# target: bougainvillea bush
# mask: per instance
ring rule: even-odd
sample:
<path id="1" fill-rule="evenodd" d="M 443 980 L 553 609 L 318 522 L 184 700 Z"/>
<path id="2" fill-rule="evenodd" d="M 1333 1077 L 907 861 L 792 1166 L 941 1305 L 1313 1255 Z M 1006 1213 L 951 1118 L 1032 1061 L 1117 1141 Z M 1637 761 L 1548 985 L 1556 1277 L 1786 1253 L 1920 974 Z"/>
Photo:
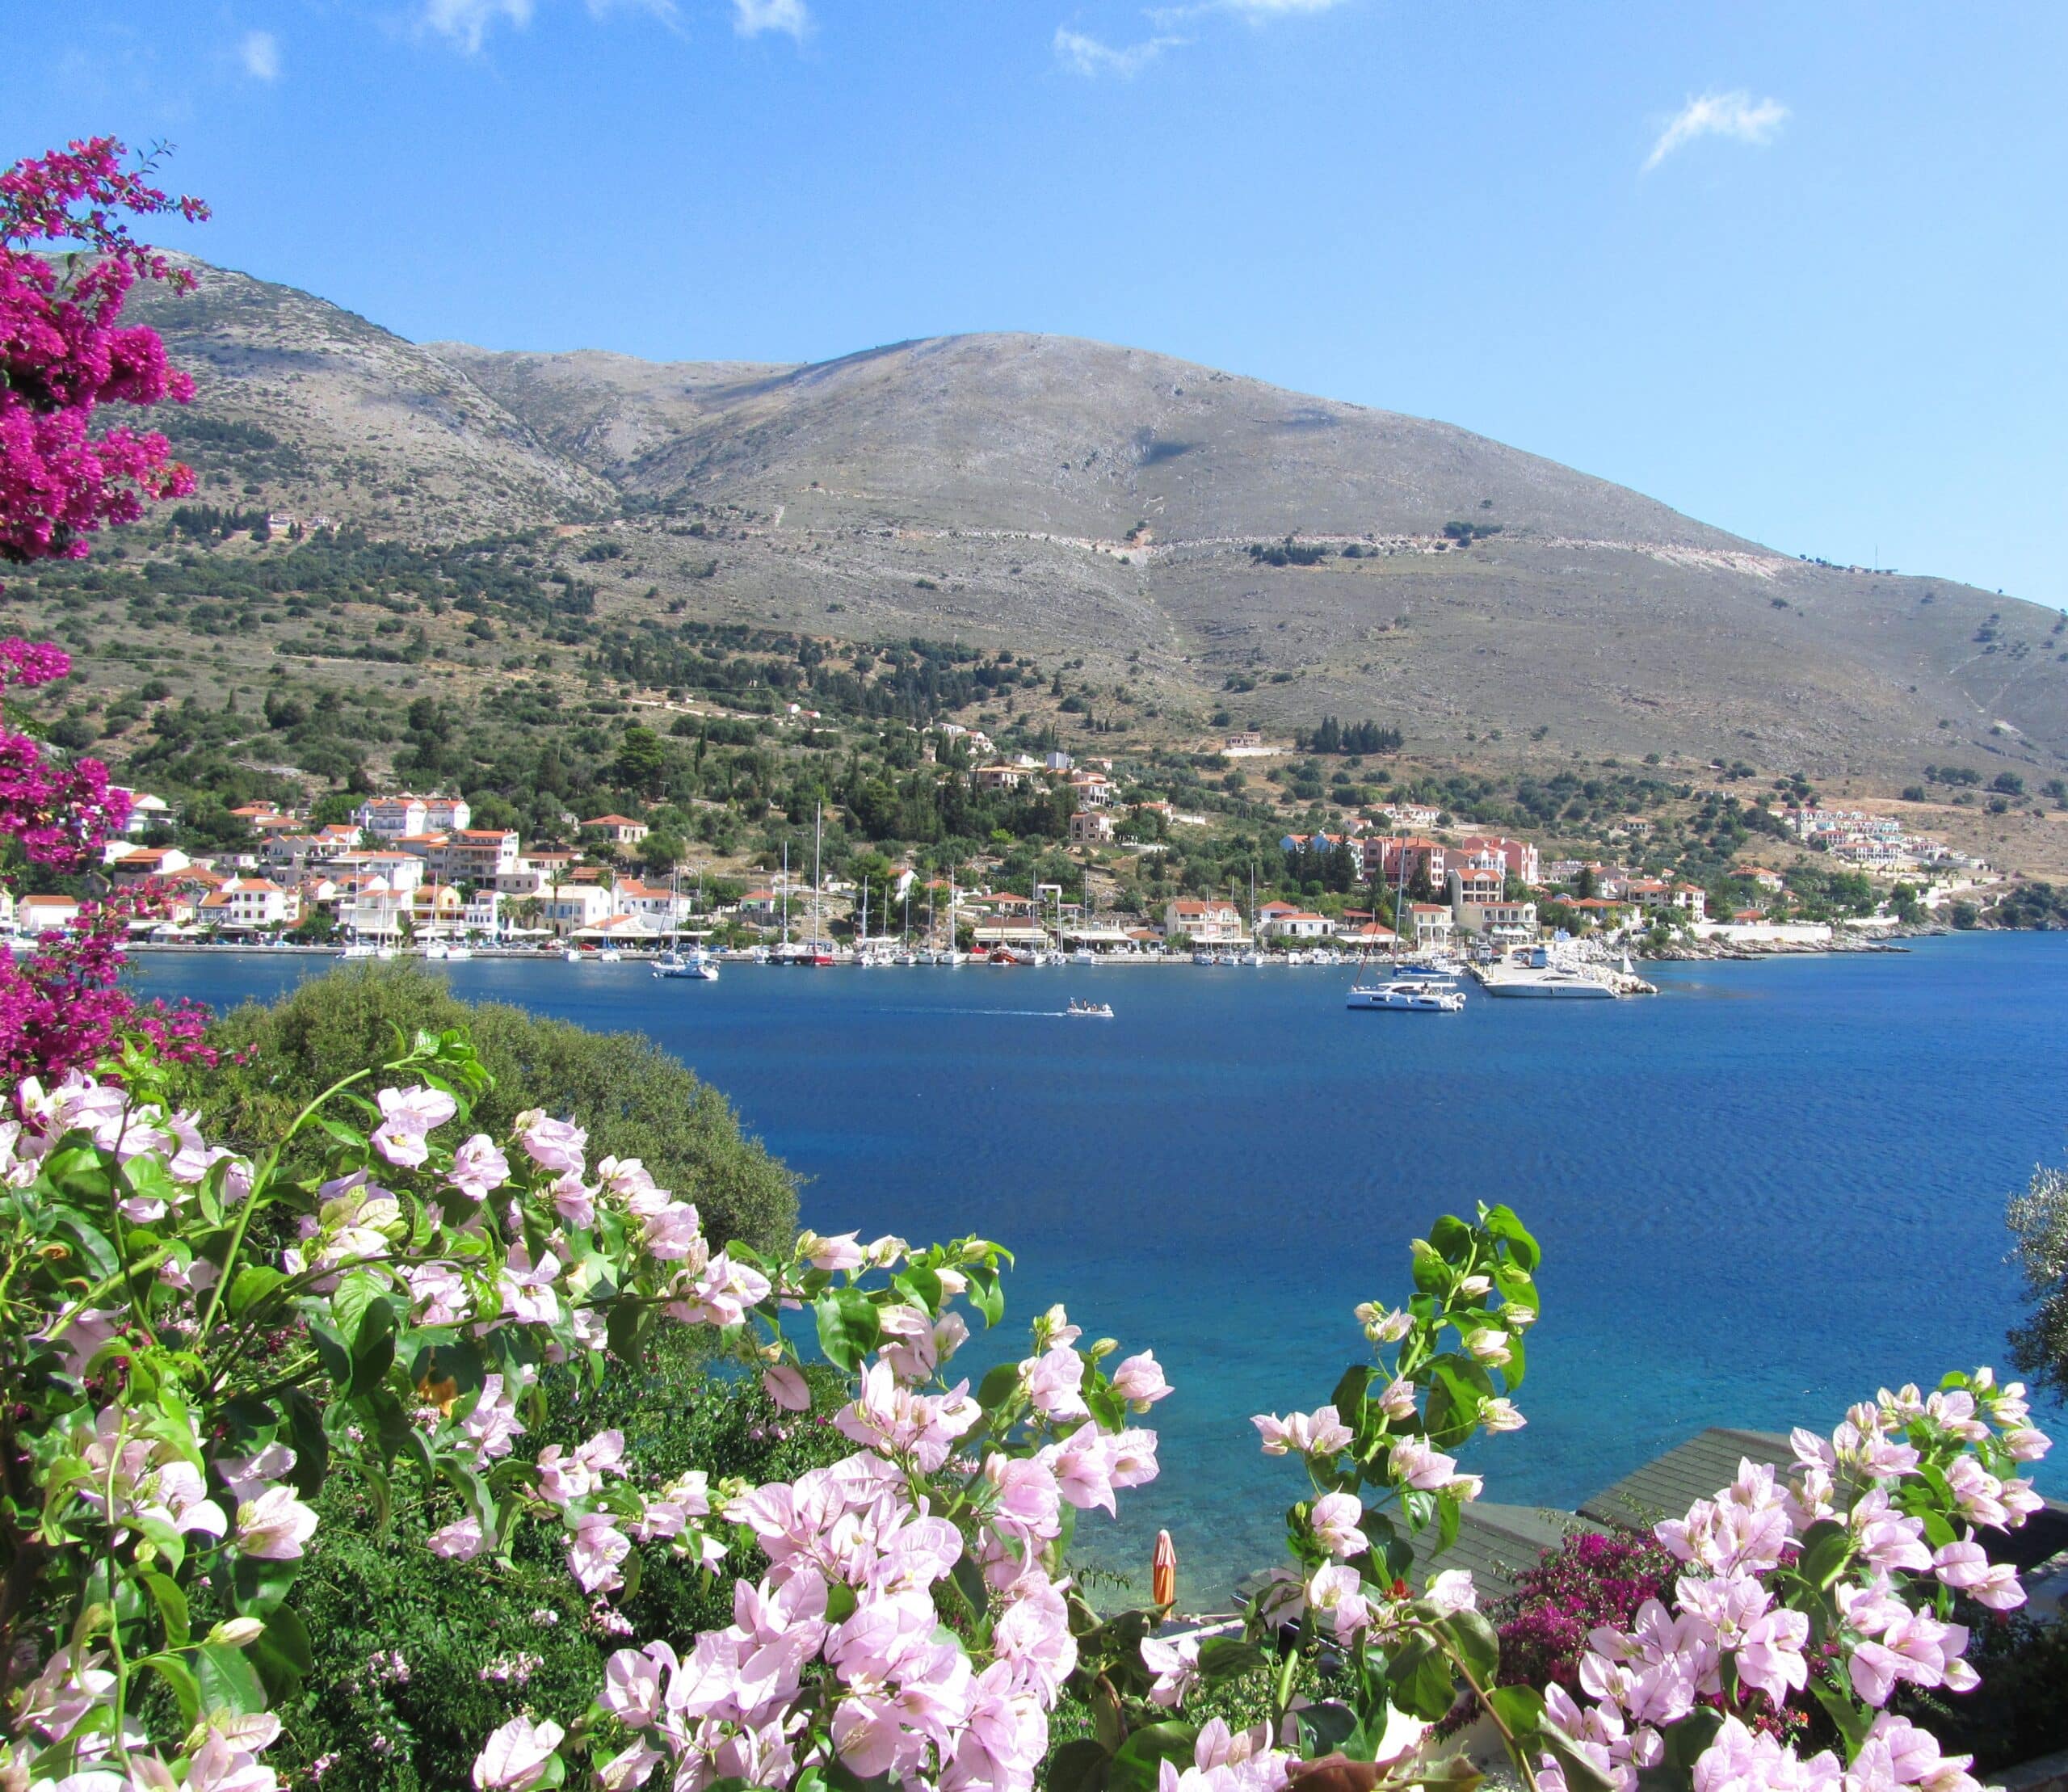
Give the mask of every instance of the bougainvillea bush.
<path id="1" fill-rule="evenodd" d="M 1501 1647 L 1503 1684 L 1563 1687 L 1569 1693 L 1580 1691 L 1578 1673 L 1593 1631 L 1605 1626 L 1627 1630 L 1646 1603 L 1667 1597 L 1679 1564 L 1666 1546 L 1649 1533 L 1625 1530 L 1608 1533 L 1584 1531 L 1574 1535 L 1517 1577 L 1515 1592 L 1493 1613 Z"/>

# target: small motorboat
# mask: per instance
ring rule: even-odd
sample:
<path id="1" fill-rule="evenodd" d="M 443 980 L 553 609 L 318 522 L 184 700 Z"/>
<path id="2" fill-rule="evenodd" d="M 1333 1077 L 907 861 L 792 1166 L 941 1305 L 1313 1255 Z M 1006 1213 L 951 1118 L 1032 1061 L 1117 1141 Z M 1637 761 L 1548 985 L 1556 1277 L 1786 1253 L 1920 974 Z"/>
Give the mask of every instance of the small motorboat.
<path id="1" fill-rule="evenodd" d="M 1095 1003 L 1074 998 L 1069 1003 L 1065 1012 L 1066 1017 L 1113 1019 L 1113 1010 L 1109 1003 Z"/>

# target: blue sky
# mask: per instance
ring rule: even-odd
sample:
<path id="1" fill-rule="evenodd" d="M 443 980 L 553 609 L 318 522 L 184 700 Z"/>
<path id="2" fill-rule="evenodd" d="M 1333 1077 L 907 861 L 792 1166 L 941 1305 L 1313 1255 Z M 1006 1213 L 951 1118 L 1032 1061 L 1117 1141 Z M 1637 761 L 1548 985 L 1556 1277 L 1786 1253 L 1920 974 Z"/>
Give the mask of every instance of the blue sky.
<path id="1" fill-rule="evenodd" d="M 95 131 L 178 144 L 170 179 L 215 204 L 215 222 L 168 239 L 224 263 L 311 289 L 417 340 L 454 336 L 503 347 L 602 347 L 659 358 L 802 360 L 935 332 L 1010 328 L 1073 334 L 1156 349 L 1314 392 L 1445 419 L 1622 482 L 1781 549 L 1931 573 L 2068 606 L 2059 536 L 2068 471 L 2063 194 L 2068 191 L 2068 9 L 2057 5 L 1557 3 L 1557 0 L 71 0 L 61 8 L 11 1 L 0 95 L 0 158 Z"/>

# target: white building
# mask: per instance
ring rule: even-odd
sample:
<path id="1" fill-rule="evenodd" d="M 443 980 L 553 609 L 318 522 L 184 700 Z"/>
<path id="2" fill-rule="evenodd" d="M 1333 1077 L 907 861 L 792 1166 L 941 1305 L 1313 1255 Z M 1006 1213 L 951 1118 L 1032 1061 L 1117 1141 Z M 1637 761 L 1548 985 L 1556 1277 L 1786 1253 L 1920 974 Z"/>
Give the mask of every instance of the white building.
<path id="1" fill-rule="evenodd" d="M 1260 923 L 1259 931 L 1264 938 L 1303 940 L 1327 938 L 1335 932 L 1335 923 L 1330 919 L 1317 913 L 1297 910 L 1273 914 Z"/>
<path id="2" fill-rule="evenodd" d="M 1166 904 L 1162 929 L 1166 940 L 1183 936 L 1198 945 L 1247 944 L 1240 910 L 1230 902 L 1175 898 Z"/>
<path id="3" fill-rule="evenodd" d="M 295 925 L 301 915 L 299 890 L 284 888 L 266 877 L 230 878 L 200 898 L 197 917 L 203 926 L 231 933 L 271 932 Z"/>
<path id="4" fill-rule="evenodd" d="M 360 829 L 383 839 L 464 829 L 471 823 L 471 807 L 463 798 L 400 794 L 390 797 L 370 798 L 355 812 L 355 822 Z"/>

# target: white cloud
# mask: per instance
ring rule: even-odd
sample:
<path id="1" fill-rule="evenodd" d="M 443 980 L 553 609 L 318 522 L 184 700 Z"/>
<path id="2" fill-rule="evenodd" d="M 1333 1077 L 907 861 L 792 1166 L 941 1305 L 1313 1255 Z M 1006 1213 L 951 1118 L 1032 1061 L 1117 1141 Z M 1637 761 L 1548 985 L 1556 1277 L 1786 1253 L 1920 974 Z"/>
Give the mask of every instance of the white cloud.
<path id="1" fill-rule="evenodd" d="M 1150 7 L 1146 15 L 1158 26 L 1172 24 L 1216 13 L 1235 15 L 1256 25 L 1291 16 L 1320 15 L 1347 3 L 1347 0 L 1173 0 L 1173 3 Z"/>
<path id="2" fill-rule="evenodd" d="M 239 46 L 240 61 L 246 74 L 257 80 L 271 82 L 280 79 L 282 71 L 280 42 L 273 32 L 254 30 L 245 36 Z"/>
<path id="3" fill-rule="evenodd" d="M 521 28 L 529 23 L 533 11 L 532 0 L 426 0 L 422 16 L 423 26 L 447 37 L 469 53 L 477 53 L 490 27 L 505 22 Z"/>
<path id="4" fill-rule="evenodd" d="M 1131 78 L 1162 54 L 1165 49 L 1179 45 L 1184 40 L 1166 36 L 1154 37 L 1130 46 L 1116 47 L 1065 27 L 1058 27 L 1053 40 L 1053 51 L 1059 61 L 1075 73 L 1090 78 L 1104 76 Z"/>
<path id="5" fill-rule="evenodd" d="M 801 42 L 811 23 L 805 0 L 733 0 L 734 29 L 739 36 L 751 37 L 771 31 L 784 33 Z"/>
<path id="6" fill-rule="evenodd" d="M 1709 93 L 1692 99 L 1666 124 L 1642 167 L 1649 173 L 1676 149 L 1700 137 L 1717 135 L 1757 146 L 1769 143 L 1789 116 L 1788 107 L 1770 97 L 1755 102 L 1746 91 L 1740 90 L 1725 93 Z"/>
<path id="7" fill-rule="evenodd" d="M 672 29 L 680 29 L 679 11 L 674 0 L 586 0 L 587 10 L 591 18 L 600 21 L 620 11 L 643 13 Z"/>

